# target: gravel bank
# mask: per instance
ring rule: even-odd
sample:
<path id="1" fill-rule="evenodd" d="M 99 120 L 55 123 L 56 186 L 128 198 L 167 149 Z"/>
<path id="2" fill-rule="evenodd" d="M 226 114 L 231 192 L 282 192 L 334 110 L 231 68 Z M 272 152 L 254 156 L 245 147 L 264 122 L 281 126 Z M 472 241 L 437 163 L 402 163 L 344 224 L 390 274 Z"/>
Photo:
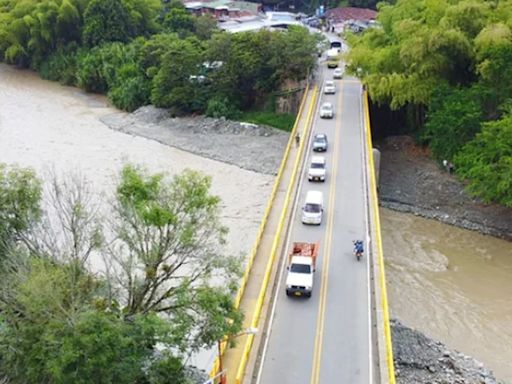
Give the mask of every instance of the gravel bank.
<path id="1" fill-rule="evenodd" d="M 506 239 L 512 241 L 512 209 L 493 204 L 486 204 L 468 195 L 464 190 L 464 185 L 437 165 L 424 150 L 415 146 L 412 138 L 407 136 L 388 137 L 384 142 L 377 143 L 381 153 L 379 202 L 384 207 L 425 217 L 439 220 L 445 223 Z"/>
<path id="2" fill-rule="evenodd" d="M 457 351 L 449 349 L 442 343 L 434 341 L 416 330 L 407 327 L 396 320 L 392 320 L 392 333 L 396 375 L 398 384 L 416 384 L 420 383 L 429 384 L 496 384 L 497 382 L 492 373 L 476 360 Z"/>
<path id="3" fill-rule="evenodd" d="M 197 155 L 235 165 L 241 168 L 269 175 L 276 175 L 282 158 L 282 154 L 289 138 L 289 134 L 272 128 L 221 119 L 208 118 L 203 116 L 179 118 L 172 118 L 167 110 L 156 108 L 152 106 L 144 106 L 131 114 L 121 113 L 110 114 L 102 117 L 101 121 L 112 129 L 133 135 L 143 137 L 157 141 L 163 144 L 179 148 Z"/>

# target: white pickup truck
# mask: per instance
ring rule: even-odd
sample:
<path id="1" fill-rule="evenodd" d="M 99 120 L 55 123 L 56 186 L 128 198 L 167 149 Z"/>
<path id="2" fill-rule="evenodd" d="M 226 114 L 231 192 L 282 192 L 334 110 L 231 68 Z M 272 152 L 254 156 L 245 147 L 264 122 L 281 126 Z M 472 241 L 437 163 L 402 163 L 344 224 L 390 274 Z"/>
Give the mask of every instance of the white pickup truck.
<path id="1" fill-rule="evenodd" d="M 313 274 L 315 270 L 317 253 L 318 253 L 319 243 L 294 242 L 289 257 L 288 272 L 286 280 L 286 296 L 302 296 L 311 297 L 313 288 Z"/>
<path id="2" fill-rule="evenodd" d="M 309 167 L 308 174 L 308 181 L 314 181 L 316 180 L 324 182 L 326 174 L 326 162 L 325 157 L 321 156 L 313 156 Z"/>

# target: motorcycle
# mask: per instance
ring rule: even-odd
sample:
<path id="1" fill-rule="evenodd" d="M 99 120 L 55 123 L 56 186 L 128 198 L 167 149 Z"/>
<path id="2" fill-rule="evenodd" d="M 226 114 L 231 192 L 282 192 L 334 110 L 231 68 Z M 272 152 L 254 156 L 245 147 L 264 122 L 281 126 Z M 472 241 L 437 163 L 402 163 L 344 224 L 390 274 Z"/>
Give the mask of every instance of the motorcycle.
<path id="1" fill-rule="evenodd" d="M 353 240 L 354 248 L 354 254 L 356 257 L 359 262 L 362 256 L 363 256 L 364 250 L 363 241 L 359 240 L 355 240 L 354 242 Z"/>

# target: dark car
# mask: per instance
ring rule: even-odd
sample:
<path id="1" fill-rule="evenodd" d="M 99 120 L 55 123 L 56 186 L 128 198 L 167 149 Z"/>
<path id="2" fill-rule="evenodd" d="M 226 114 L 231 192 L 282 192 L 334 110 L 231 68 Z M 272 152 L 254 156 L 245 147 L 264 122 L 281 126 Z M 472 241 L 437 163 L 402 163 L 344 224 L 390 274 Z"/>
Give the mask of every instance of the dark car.
<path id="1" fill-rule="evenodd" d="M 313 145 L 313 149 L 314 151 L 323 152 L 327 150 L 328 145 L 327 136 L 324 134 L 317 134 L 314 136 Z"/>

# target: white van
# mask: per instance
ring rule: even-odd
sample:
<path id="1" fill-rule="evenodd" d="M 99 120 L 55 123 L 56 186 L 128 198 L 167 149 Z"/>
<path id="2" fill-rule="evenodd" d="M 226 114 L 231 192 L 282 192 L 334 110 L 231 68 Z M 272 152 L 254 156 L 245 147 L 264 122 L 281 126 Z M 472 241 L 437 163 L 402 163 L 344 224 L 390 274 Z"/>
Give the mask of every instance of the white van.
<path id="1" fill-rule="evenodd" d="M 302 223 L 307 224 L 313 224 L 320 225 L 322 221 L 323 211 L 323 193 L 320 191 L 307 191 L 305 203 L 302 209 Z"/>

